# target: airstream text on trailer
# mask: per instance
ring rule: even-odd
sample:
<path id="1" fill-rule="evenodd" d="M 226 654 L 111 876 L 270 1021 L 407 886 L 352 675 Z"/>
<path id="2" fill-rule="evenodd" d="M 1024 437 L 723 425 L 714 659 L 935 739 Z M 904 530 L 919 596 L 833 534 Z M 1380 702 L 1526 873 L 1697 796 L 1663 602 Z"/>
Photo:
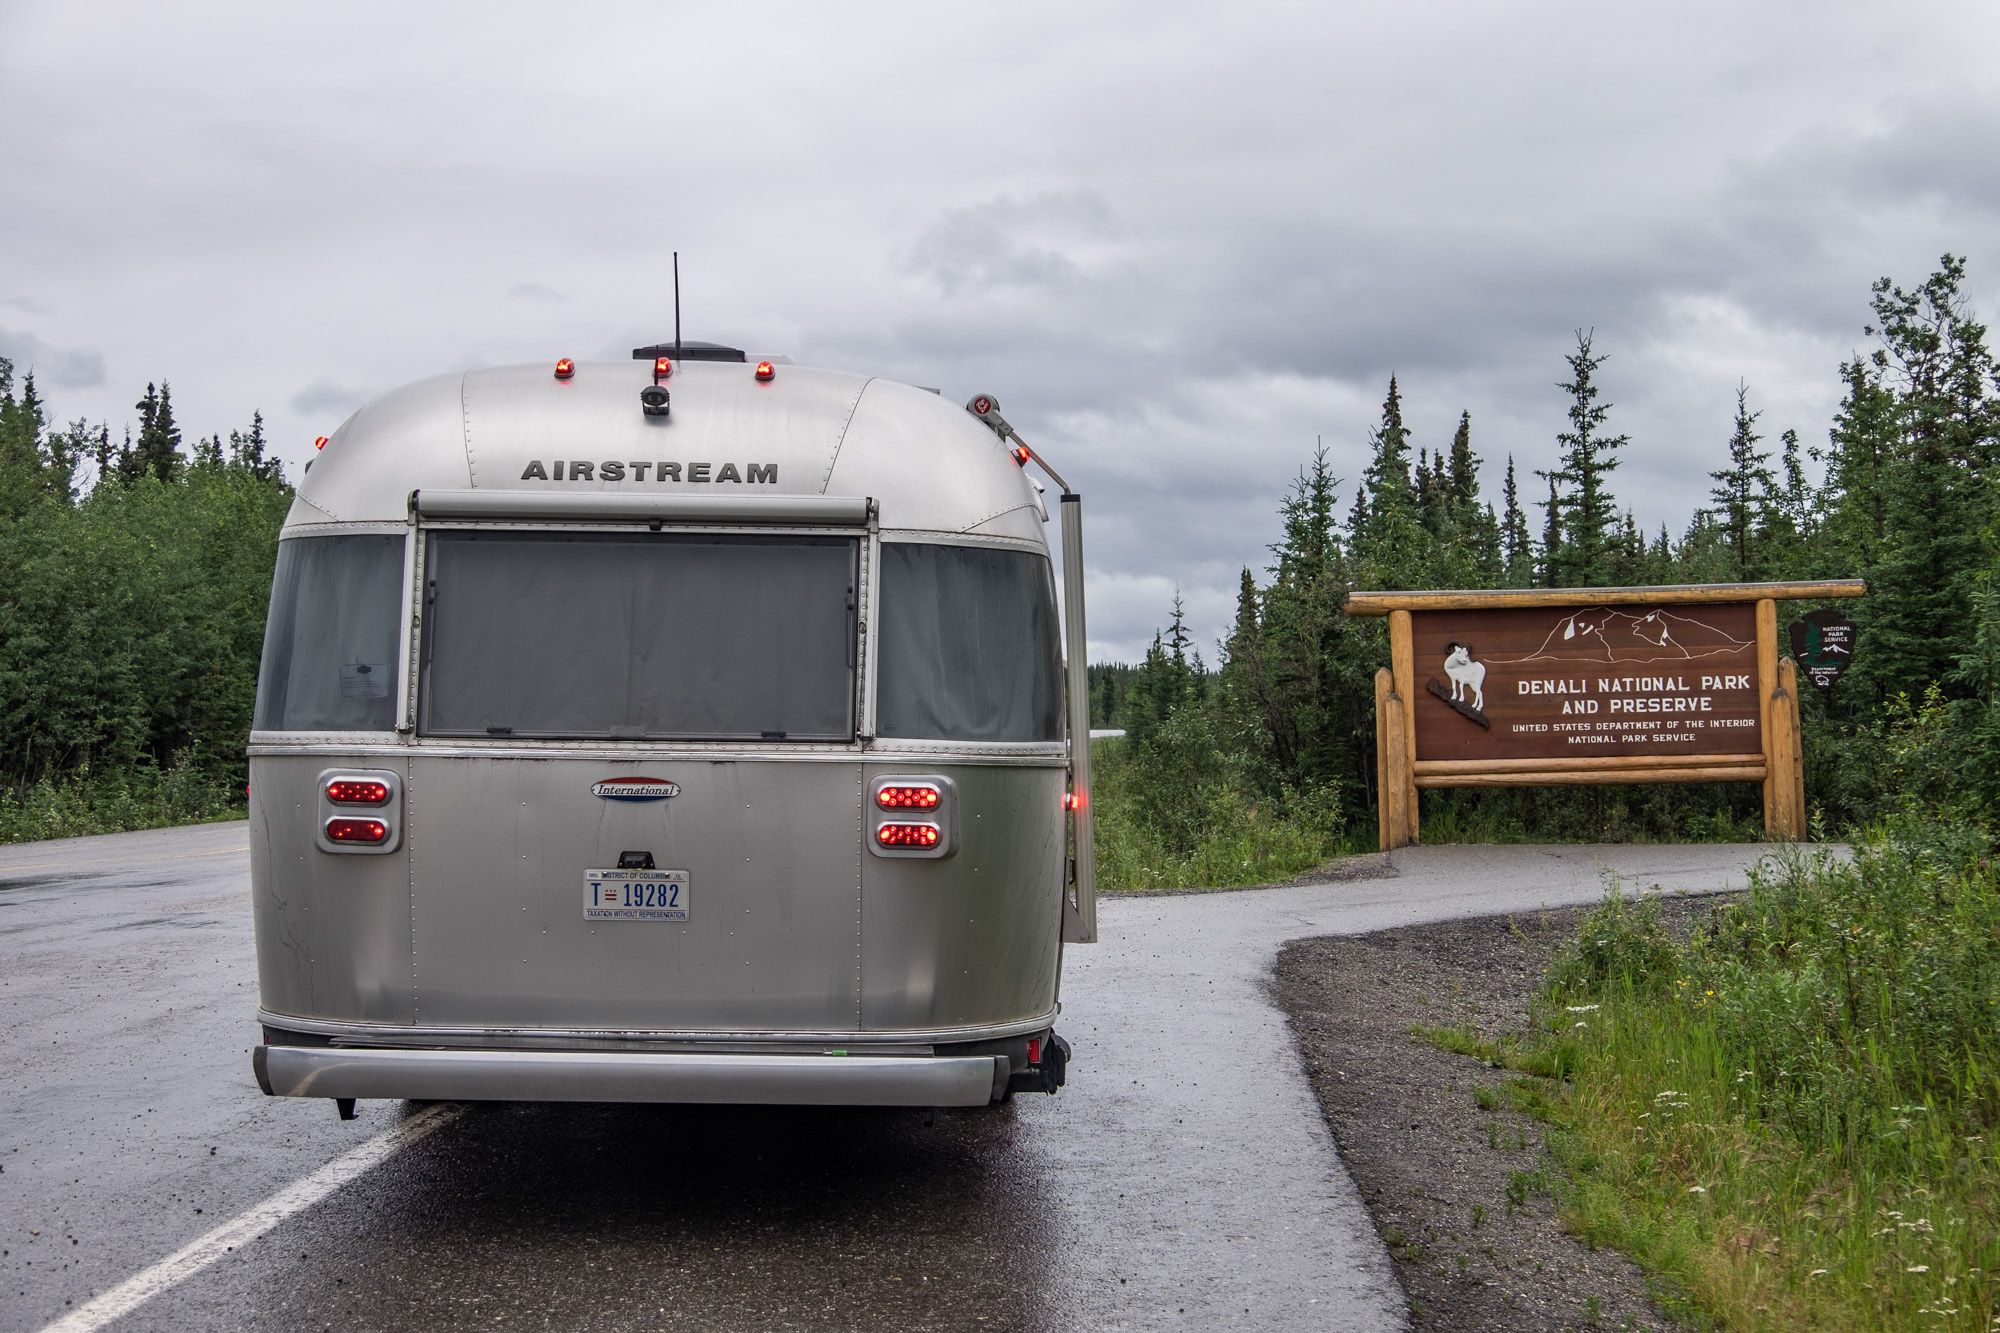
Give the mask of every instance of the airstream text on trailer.
<path id="1" fill-rule="evenodd" d="M 667 344 L 623 362 L 558 362 L 437 377 L 404 387 L 357 411 L 309 464 L 281 537 L 250 753 L 252 874 L 263 1032 L 253 1069 L 266 1094 L 333 1098 L 345 1117 L 357 1098 L 976 1105 L 1063 1083 L 1068 1047 L 1054 1032 L 1063 944 L 1094 939 L 1080 505 L 1064 486 L 1062 625 L 1031 452 L 984 396 L 959 409 L 929 391 L 880 379 L 747 359 L 731 348 Z"/>

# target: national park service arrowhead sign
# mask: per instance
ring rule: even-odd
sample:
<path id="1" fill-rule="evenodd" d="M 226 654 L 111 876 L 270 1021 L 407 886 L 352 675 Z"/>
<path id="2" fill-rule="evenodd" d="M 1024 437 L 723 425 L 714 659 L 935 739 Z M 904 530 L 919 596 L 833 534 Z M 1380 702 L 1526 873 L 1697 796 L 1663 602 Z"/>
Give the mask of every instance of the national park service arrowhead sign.
<path id="1" fill-rule="evenodd" d="M 1857 626 L 1833 610 L 1824 608 L 1810 612 L 1790 626 L 1789 634 L 1793 655 L 1800 667 L 1817 687 L 1829 690 L 1852 662 L 1858 634 Z"/>

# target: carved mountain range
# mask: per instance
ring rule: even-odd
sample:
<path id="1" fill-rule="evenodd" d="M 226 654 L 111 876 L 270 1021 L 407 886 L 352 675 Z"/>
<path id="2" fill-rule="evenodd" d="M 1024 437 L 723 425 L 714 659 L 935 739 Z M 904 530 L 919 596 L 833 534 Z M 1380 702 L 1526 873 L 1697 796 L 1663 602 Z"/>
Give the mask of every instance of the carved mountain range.
<path id="1" fill-rule="evenodd" d="M 1484 659 L 1493 663 L 1586 662 L 1594 664 L 1655 663 L 1735 655 L 1753 646 L 1754 640 L 1741 640 L 1701 620 L 1658 609 L 1640 614 L 1601 606 L 1561 614 L 1538 649 L 1524 657 Z"/>

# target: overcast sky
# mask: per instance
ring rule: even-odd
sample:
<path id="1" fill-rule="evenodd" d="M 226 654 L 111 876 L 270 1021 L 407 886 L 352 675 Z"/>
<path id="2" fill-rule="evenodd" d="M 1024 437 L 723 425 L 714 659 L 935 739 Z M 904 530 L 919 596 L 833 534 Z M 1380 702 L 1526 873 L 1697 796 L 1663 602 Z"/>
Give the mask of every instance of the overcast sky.
<path id="1" fill-rule="evenodd" d="M 686 335 L 940 388 L 956 402 L 985 390 L 1087 498 L 1093 656 L 1136 659 L 1180 586 L 1204 645 L 1225 631 L 1241 566 L 1263 567 L 1286 485 L 1322 438 L 1350 493 L 1391 372 L 1399 376 L 1417 446 L 1445 445 L 1464 409 L 1495 500 L 1507 454 L 1525 471 L 1551 462 L 1572 330 L 1594 327 L 1614 428 L 1634 436 L 1614 490 L 1648 528 L 1683 524 L 1722 461 L 1739 377 L 1772 444 L 1786 426 L 1821 442 L 1838 396 L 1837 365 L 1862 346 L 1870 280 L 1922 281 L 1945 250 L 1969 255 L 1976 308 L 2000 317 L 2000 5 L 1799 3 L 1007 4 L 115 6 L 0 2 L 0 352 L 33 369 L 57 416 L 126 423 L 147 380 L 168 379 L 188 438 L 243 425 L 257 408 L 292 466 L 367 396 L 439 370 L 560 356 L 615 356 L 672 334 L 670 251 L 681 250 Z"/>

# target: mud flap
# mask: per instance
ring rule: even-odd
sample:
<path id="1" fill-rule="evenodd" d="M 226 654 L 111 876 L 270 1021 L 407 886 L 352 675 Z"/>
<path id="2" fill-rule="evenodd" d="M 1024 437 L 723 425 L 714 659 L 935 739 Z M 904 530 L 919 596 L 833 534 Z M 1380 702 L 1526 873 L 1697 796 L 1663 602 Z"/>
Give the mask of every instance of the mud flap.
<path id="1" fill-rule="evenodd" d="M 1051 1031 L 1041 1047 L 1039 1063 L 1029 1065 L 1014 1073 L 1008 1083 L 1008 1092 L 1040 1092 L 1052 1095 L 1066 1083 L 1066 1068 L 1072 1050 L 1066 1040 Z"/>

